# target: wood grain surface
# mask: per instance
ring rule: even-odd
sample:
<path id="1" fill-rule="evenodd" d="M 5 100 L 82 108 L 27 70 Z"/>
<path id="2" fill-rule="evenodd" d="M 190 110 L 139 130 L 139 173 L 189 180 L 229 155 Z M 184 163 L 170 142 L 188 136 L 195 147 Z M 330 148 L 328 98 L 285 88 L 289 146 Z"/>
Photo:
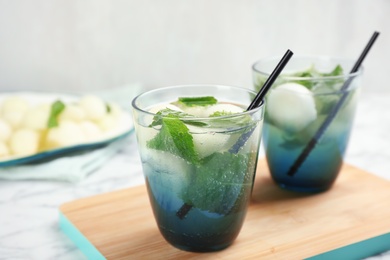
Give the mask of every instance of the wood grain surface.
<path id="1" fill-rule="evenodd" d="M 294 193 L 280 189 L 271 180 L 264 160 L 260 160 L 250 207 L 242 229 L 236 241 L 227 249 L 213 253 L 194 253 L 181 251 L 169 245 L 159 233 L 149 203 L 145 185 L 99 195 L 67 203 L 61 206 L 60 210 L 71 223 L 108 259 L 171 259 L 175 258 L 194 259 L 243 259 L 247 258 L 276 259 L 303 259 L 342 247 L 390 232 L 390 182 L 382 179 L 350 165 L 345 164 L 339 177 L 332 189 L 326 192 L 312 195 Z"/>

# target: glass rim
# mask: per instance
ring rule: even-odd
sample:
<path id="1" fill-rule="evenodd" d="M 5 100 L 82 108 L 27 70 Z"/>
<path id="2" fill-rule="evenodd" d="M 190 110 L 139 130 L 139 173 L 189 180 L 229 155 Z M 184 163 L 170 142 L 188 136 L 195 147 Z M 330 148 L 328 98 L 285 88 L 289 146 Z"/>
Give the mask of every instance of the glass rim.
<path id="1" fill-rule="evenodd" d="M 139 94 L 132 101 L 132 105 L 133 109 L 151 116 L 158 116 L 164 119 L 166 116 L 156 114 L 145 110 L 139 107 L 136 103 L 138 99 L 143 97 L 143 96 L 155 93 L 162 91 L 169 91 L 174 89 L 183 88 L 203 87 L 226 88 L 232 88 L 239 91 L 244 91 L 253 94 L 255 98 L 257 93 L 249 88 L 240 87 L 228 85 L 210 84 L 186 84 L 182 85 L 176 85 L 158 88 L 149 90 Z M 181 120 L 192 121 L 206 120 L 224 119 L 228 119 L 253 114 L 264 108 L 265 104 L 265 100 L 263 100 L 258 107 L 248 111 L 246 109 L 242 112 L 229 115 L 218 116 L 214 117 L 177 117 Z M 207 96 L 207 93 L 204 95 Z"/>
<path id="2" fill-rule="evenodd" d="M 365 67 L 361 66 L 358 71 L 337 76 L 328 76 L 310 77 L 306 77 L 290 76 L 287 74 L 280 73 L 279 77 L 284 79 L 298 81 L 311 81 L 313 80 L 322 81 L 351 78 L 362 75 Z M 294 55 L 291 60 L 296 59 L 311 59 L 326 60 L 330 61 L 335 60 L 339 60 L 345 62 L 350 62 L 352 65 L 355 61 L 349 58 L 333 56 L 319 55 Z M 281 58 L 278 56 L 269 56 L 260 59 L 254 62 L 252 66 L 252 71 L 268 77 L 272 73 L 264 72 L 255 67 L 262 62 L 277 61 Z"/>

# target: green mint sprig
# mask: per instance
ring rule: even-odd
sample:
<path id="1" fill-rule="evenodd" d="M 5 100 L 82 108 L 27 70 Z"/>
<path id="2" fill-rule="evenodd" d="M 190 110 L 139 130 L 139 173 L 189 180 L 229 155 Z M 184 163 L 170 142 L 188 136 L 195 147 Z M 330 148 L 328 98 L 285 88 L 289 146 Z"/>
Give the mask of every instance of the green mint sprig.
<path id="1" fill-rule="evenodd" d="M 179 119 L 186 114 L 179 111 L 175 111 L 170 109 L 165 109 L 158 112 L 150 126 L 153 127 L 161 125 L 161 128 L 158 134 L 152 139 L 147 142 L 147 146 L 152 149 L 154 149 L 168 152 L 178 156 L 192 163 L 197 164 L 199 163 L 199 157 L 194 147 L 193 138 L 189 132 L 188 128 L 183 121 Z"/>
<path id="2" fill-rule="evenodd" d="M 62 101 L 58 100 L 53 103 L 52 103 L 49 117 L 47 125 L 48 128 L 58 127 L 58 117 L 62 112 L 65 108 L 65 104 Z"/>
<path id="3" fill-rule="evenodd" d="M 217 104 L 217 99 L 211 96 L 205 96 L 201 97 L 179 97 L 178 99 L 178 103 L 187 106 L 191 107 L 194 106 L 206 106 L 210 105 Z"/>
<path id="4" fill-rule="evenodd" d="M 246 189 L 242 186 L 251 185 L 251 171 L 248 170 L 249 165 L 248 161 L 250 156 L 241 154 L 234 154 L 227 152 L 221 153 L 217 152 L 204 159 L 199 167 L 197 167 L 192 179 L 191 186 L 196 188 L 186 189 L 182 195 L 184 200 L 188 205 L 192 205 L 197 208 L 214 213 L 223 214 L 228 214 L 235 205 L 238 198 L 243 195 L 242 191 Z"/>

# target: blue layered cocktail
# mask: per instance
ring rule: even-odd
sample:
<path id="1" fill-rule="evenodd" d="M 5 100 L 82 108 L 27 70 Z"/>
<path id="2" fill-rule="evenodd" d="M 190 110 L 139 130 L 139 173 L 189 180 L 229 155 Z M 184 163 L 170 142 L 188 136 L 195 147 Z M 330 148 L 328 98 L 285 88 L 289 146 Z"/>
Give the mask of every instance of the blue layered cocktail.
<path id="1" fill-rule="evenodd" d="M 256 168 L 263 116 L 263 106 L 246 112 L 245 108 L 249 105 L 256 93 L 247 89 L 223 86 L 182 86 L 155 90 L 142 94 L 133 101 L 135 125 L 144 174 L 151 204 L 157 224 L 161 233 L 168 242 L 179 249 L 204 252 L 220 250 L 230 245 L 240 232 L 246 213 L 252 189 Z"/>
<path id="2" fill-rule="evenodd" d="M 272 177 L 279 186 L 291 190 L 309 192 L 317 192 L 329 189 L 336 179 L 341 168 L 351 132 L 360 86 L 361 71 L 351 74 L 346 73 L 353 64 L 347 60 L 316 57 L 294 57 L 286 67 L 285 74 L 281 75 L 266 97 L 266 108 L 263 131 L 263 140 L 269 169 Z M 253 66 L 255 87 L 261 88 L 263 80 L 267 77 L 267 66 L 272 67 L 271 60 L 265 60 L 257 63 Z M 347 80 L 351 80 L 347 88 L 343 88 Z M 310 151 L 307 146 L 312 146 Z M 301 155 L 308 151 L 306 155 Z"/>

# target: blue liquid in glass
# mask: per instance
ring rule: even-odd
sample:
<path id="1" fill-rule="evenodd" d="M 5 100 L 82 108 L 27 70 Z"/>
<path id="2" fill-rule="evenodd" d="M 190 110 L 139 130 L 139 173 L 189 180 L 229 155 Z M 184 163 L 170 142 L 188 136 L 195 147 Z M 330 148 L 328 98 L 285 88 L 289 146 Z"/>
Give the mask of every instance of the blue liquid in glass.
<path id="1" fill-rule="evenodd" d="M 269 120 L 265 120 L 263 128 L 263 141 L 265 149 L 267 161 L 272 178 L 281 187 L 290 190 L 301 192 L 321 192 L 329 189 L 336 179 L 342 165 L 351 130 L 353 115 L 349 117 L 341 120 L 337 116 L 328 129 L 292 177 L 288 175 L 289 170 L 301 153 L 320 125 L 323 121 L 321 118 L 312 123 L 312 127 L 303 130 L 298 133 L 289 133 L 282 129 L 272 124 Z"/>
<path id="2" fill-rule="evenodd" d="M 146 179 L 147 188 L 154 215 L 160 232 L 167 241 L 172 245 L 182 250 L 200 252 L 208 252 L 221 250 L 231 245 L 240 232 L 246 213 L 246 209 L 249 201 L 252 185 L 232 184 L 233 185 L 239 185 L 238 189 L 244 188 L 244 192 L 232 203 L 230 209 L 222 213 L 217 213 L 199 209 L 194 206 L 190 210 L 183 218 L 178 218 L 177 213 L 185 202 L 180 197 L 180 192 L 184 189 L 197 189 L 185 183 L 178 173 L 168 172 L 159 170 L 158 165 L 151 165 L 151 163 L 144 162 L 143 166 Z M 253 178 L 253 173 L 249 176 Z"/>

